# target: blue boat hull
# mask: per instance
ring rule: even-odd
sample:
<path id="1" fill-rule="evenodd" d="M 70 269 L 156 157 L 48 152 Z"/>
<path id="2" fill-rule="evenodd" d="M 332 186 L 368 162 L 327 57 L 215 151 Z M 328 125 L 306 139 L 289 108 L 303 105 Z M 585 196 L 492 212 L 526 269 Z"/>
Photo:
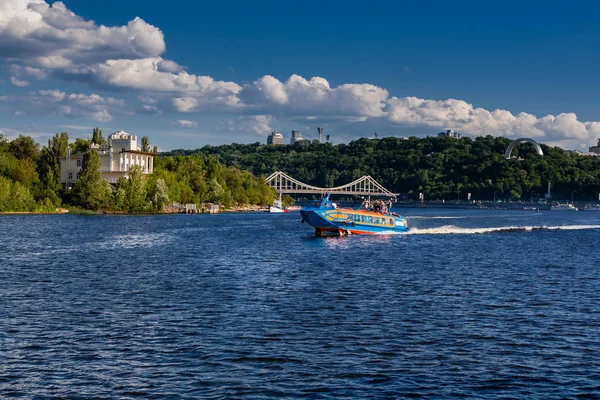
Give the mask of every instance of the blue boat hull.
<path id="1" fill-rule="evenodd" d="M 406 232 L 408 229 L 406 218 L 393 214 L 382 214 L 361 210 L 331 208 L 327 207 L 307 207 L 300 210 L 303 222 L 307 223 L 315 228 L 317 235 L 334 234 L 338 235 L 357 234 L 396 234 Z"/>

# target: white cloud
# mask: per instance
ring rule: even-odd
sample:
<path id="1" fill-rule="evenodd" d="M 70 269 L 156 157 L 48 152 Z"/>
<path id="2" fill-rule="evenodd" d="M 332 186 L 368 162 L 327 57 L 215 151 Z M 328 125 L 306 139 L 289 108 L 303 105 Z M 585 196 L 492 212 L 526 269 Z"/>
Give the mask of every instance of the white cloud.
<path id="1" fill-rule="evenodd" d="M 126 106 L 123 100 L 111 97 L 103 97 L 97 94 L 79 94 L 73 93 L 69 94 L 59 90 L 41 90 L 34 92 L 30 92 L 25 95 L 8 97 L 8 96 L 0 97 L 0 102 L 5 103 L 7 106 L 16 108 L 15 115 L 34 114 L 46 113 L 71 117 L 77 117 L 86 118 L 101 122 L 107 122 L 112 120 L 112 112 L 126 112 Z"/>
<path id="2" fill-rule="evenodd" d="M 178 120 L 175 122 L 176 126 L 183 128 L 196 128 L 198 125 L 198 123 L 194 121 L 186 120 Z"/>
<path id="3" fill-rule="evenodd" d="M 29 127 L 25 126 L 25 130 L 21 129 L 4 127 L 0 127 L 0 134 L 9 139 L 12 140 L 16 138 L 20 135 L 29 136 L 35 139 L 39 143 L 44 143 L 52 134 L 48 132 L 42 132 L 38 130 L 35 126 Z"/>
<path id="4" fill-rule="evenodd" d="M 177 64 L 159 57 L 153 58 L 108 60 L 104 64 L 99 64 L 77 72 L 79 74 L 89 76 L 97 85 L 125 90 L 133 90 L 142 93 L 153 93 L 157 98 L 157 103 L 166 109 L 173 109 L 179 112 L 206 111 L 218 109 L 229 109 L 242 107 L 236 94 L 241 91 L 242 87 L 234 82 L 218 81 L 208 76 L 197 76 L 183 71 L 173 72 L 181 69 Z"/>
<path id="5" fill-rule="evenodd" d="M 198 104 L 197 100 L 195 98 L 191 97 L 184 97 L 180 98 L 176 98 L 172 99 L 173 105 L 177 111 L 182 112 L 189 112 L 193 110 Z"/>
<path id="6" fill-rule="evenodd" d="M 10 70 L 12 74 L 18 77 L 23 77 L 36 79 L 40 80 L 47 79 L 48 75 L 46 71 L 42 69 L 29 66 L 24 66 L 15 64 L 10 66 Z"/>
<path id="7" fill-rule="evenodd" d="M 286 82 L 282 82 L 271 76 L 266 76 L 256 81 L 251 85 L 245 86 L 239 96 L 246 106 L 256 110 L 275 111 L 287 115 L 301 115 L 308 116 L 323 115 L 345 117 L 349 116 L 360 117 L 377 117 L 385 115 L 382 110 L 388 95 L 387 90 L 370 84 L 345 84 L 332 88 L 326 79 L 319 77 L 314 77 L 308 80 L 298 75 L 292 75 Z"/>
<path id="8" fill-rule="evenodd" d="M 51 5 L 42 0 L 3 0 L 0 4 L 0 53 L 5 57 L 24 59 L 33 64 L 50 68 L 80 63 L 89 64 L 91 60 L 102 61 L 108 59 L 154 57 L 163 53 L 166 48 L 163 33 L 137 16 L 125 26 L 108 27 L 103 25 L 98 26 L 92 21 L 87 21 L 68 10 L 64 3 L 58 1 Z"/>
<path id="9" fill-rule="evenodd" d="M 162 113 L 160 109 L 157 106 L 148 104 L 143 104 L 141 105 L 135 109 L 135 114 L 150 115 L 159 115 Z"/>
<path id="10" fill-rule="evenodd" d="M 20 80 L 17 78 L 13 76 L 10 77 L 12 84 L 19 87 L 25 87 L 30 85 L 30 82 L 22 80 Z"/>
<path id="11" fill-rule="evenodd" d="M 274 130 L 272 123 L 274 119 L 272 115 L 254 115 L 252 116 L 248 116 L 225 120 L 220 122 L 220 125 L 227 131 L 241 133 L 254 133 L 262 136 L 266 136 Z"/>
<path id="12" fill-rule="evenodd" d="M 555 141 L 567 139 L 575 139 L 589 141 L 600 134 L 600 122 L 580 122 L 575 113 L 562 113 L 556 116 L 550 115 L 539 118 L 534 115 L 526 113 L 513 114 L 506 110 L 499 110 L 489 111 L 482 108 L 476 108 L 465 101 L 452 99 L 442 101 L 428 100 L 411 97 L 399 98 L 393 97 L 388 100 L 385 110 L 388 119 L 399 125 L 455 129 L 468 133 L 478 135 L 484 135 L 489 134 L 497 136 L 542 138 L 548 141 Z"/>

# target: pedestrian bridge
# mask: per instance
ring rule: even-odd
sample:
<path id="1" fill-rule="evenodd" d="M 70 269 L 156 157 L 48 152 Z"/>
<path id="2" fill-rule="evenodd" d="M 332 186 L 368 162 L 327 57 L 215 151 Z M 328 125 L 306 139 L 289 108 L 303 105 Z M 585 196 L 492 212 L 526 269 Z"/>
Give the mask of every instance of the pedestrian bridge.
<path id="1" fill-rule="evenodd" d="M 398 196 L 385 188 L 371 177 L 366 175 L 354 181 L 342 186 L 327 188 L 316 187 L 299 181 L 289 176 L 283 172 L 277 171 L 266 178 L 266 182 L 280 194 L 321 194 L 325 193 L 354 195 L 365 196 L 381 196 L 394 197 Z"/>

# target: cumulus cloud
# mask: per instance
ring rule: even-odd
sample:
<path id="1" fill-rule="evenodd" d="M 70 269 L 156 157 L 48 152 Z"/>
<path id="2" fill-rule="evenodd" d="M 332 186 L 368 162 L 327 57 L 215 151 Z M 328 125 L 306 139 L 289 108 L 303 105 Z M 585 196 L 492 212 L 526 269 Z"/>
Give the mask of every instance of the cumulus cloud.
<path id="1" fill-rule="evenodd" d="M 29 136 L 35 139 L 39 143 L 44 143 L 54 133 L 46 132 L 42 132 L 34 126 L 26 127 L 24 129 L 20 129 L 5 127 L 0 127 L 0 135 L 2 135 L 10 140 L 16 139 L 19 135 Z"/>
<path id="2" fill-rule="evenodd" d="M 15 115 L 35 114 L 44 113 L 59 115 L 70 117 L 80 117 L 92 119 L 101 122 L 107 122 L 113 119 L 111 112 L 123 112 L 126 103 L 123 100 L 111 97 L 103 97 L 97 94 L 79 94 L 73 93 L 69 94 L 60 90 L 38 90 L 40 91 L 30 92 L 25 95 L 14 97 L 10 97 L 6 96 L 0 97 L 0 102 L 6 103 L 8 106 L 16 108 Z"/>
<path id="3" fill-rule="evenodd" d="M 175 124 L 176 124 L 176 126 L 183 128 L 194 128 L 198 126 L 198 123 L 194 121 L 186 120 L 177 120 Z"/>
<path id="4" fill-rule="evenodd" d="M 48 78 L 48 73 L 42 69 L 29 66 L 13 65 L 10 68 L 11 73 L 15 76 L 19 77 L 23 77 L 36 79 L 40 80 Z"/>
<path id="5" fill-rule="evenodd" d="M 389 120 L 400 125 L 456 129 L 476 135 L 499 135 L 511 137 L 523 137 L 542 138 L 553 141 L 564 139 L 577 139 L 588 141 L 600 134 L 600 122 L 580 122 L 575 113 L 563 113 L 556 116 L 550 115 L 539 118 L 534 115 L 522 112 L 515 115 L 506 110 L 497 110 L 491 111 L 481 108 L 477 108 L 465 101 L 453 99 L 440 101 L 420 99 L 413 97 L 398 98 L 392 97 L 387 101 L 387 105 L 384 110 Z"/>
<path id="6" fill-rule="evenodd" d="M 157 28 L 136 17 L 124 26 L 109 27 L 102 25 L 98 26 L 94 21 L 87 21 L 70 11 L 60 0 L 50 5 L 42 0 L 3 0 L 0 4 L 0 53 L 3 57 L 23 59 L 47 68 L 62 67 L 76 63 L 90 63 L 90 59 L 101 61 L 109 59 L 152 57 L 162 54 L 166 48 L 163 33 Z"/>
<path id="7" fill-rule="evenodd" d="M 10 77 L 12 84 L 19 87 L 24 87 L 29 86 L 30 82 L 22 80 L 20 80 L 17 78 L 13 76 Z"/>
<path id="8" fill-rule="evenodd" d="M 272 123 L 274 119 L 272 115 L 253 115 L 251 116 L 247 116 L 224 120 L 220 124 L 225 130 L 230 132 L 251 133 L 257 134 L 262 136 L 266 136 L 274 130 Z"/>
<path id="9" fill-rule="evenodd" d="M 379 117 L 384 115 L 383 108 L 388 95 L 387 90 L 370 84 L 347 84 L 331 87 L 326 79 L 319 77 L 314 77 L 308 80 L 298 75 L 292 75 L 287 81 L 282 82 L 271 76 L 266 76 L 243 88 L 239 96 L 243 103 L 249 108 L 266 111 L 277 111 L 282 114 L 289 115 L 303 115 L 307 116 L 322 115 L 345 117 L 349 116 L 360 117 Z"/>

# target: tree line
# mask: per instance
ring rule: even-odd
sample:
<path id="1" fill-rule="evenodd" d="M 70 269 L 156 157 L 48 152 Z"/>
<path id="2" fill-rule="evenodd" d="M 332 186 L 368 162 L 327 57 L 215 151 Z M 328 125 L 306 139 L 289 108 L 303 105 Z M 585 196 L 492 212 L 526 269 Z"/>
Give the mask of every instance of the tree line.
<path id="1" fill-rule="evenodd" d="M 428 200 L 467 200 L 467 193 L 471 193 L 473 199 L 486 200 L 529 201 L 543 196 L 550 181 L 554 199 L 598 200 L 600 191 L 600 157 L 584 156 L 555 147 L 541 145 L 545 156 L 538 155 L 531 144 L 519 144 L 513 153 L 517 157 L 506 160 L 504 154 L 512 139 L 488 136 L 474 138 L 424 137 L 369 139 L 363 138 L 344 144 L 317 143 L 303 140 L 290 145 L 236 144 L 217 146 L 207 146 L 194 150 L 177 150 L 162 154 L 166 156 L 185 155 L 214 156 L 225 165 L 249 171 L 258 176 L 265 176 L 275 171 L 280 170 L 303 182 L 322 187 L 332 187 L 346 184 L 364 175 L 370 175 L 388 189 L 407 198 L 417 200 L 421 192 Z"/>
<path id="2" fill-rule="evenodd" d="M 153 173 L 149 175 L 143 174 L 140 166 L 132 166 L 127 178 L 121 177 L 115 186 L 102 179 L 99 154 L 91 145 L 104 145 L 106 141 L 100 129 L 94 128 L 91 139 L 77 138 L 70 143 L 68 133 L 62 132 L 51 137 L 43 148 L 31 137 L 22 135 L 10 141 L 0 133 L 0 212 L 20 211 L 27 212 L 52 212 L 61 207 L 72 207 L 110 212 L 138 213 L 161 212 L 167 204 L 174 202 L 199 204 L 213 201 L 227 207 L 237 205 L 269 205 L 275 198 L 277 193 L 261 180 L 246 171 L 221 164 L 215 156 L 201 154 L 186 156 L 155 156 Z M 61 182 L 61 160 L 67 155 L 67 149 L 74 153 L 83 153 L 82 164 L 78 179 L 70 190 L 66 190 Z M 150 141 L 145 135 L 141 141 L 142 151 L 150 151 Z M 156 154 L 156 145 L 152 151 Z"/>

